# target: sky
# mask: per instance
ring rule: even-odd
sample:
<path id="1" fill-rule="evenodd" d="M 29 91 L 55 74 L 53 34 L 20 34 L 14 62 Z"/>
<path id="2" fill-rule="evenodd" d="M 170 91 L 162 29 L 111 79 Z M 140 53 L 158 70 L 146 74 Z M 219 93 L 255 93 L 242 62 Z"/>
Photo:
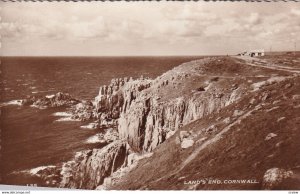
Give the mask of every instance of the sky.
<path id="1" fill-rule="evenodd" d="M 294 50 L 296 46 L 300 47 L 300 5 L 296 2 L 217 2 L 20 2 L 16 3 L 8 2 L 0 2 L 1 7 L 0 11 L 1 19 L 0 27 L 1 41 L 0 53 L 4 56 L 143 56 L 154 55 L 158 56 L 171 55 L 213 55 L 234 54 L 253 49 L 262 49 L 276 51 Z"/>

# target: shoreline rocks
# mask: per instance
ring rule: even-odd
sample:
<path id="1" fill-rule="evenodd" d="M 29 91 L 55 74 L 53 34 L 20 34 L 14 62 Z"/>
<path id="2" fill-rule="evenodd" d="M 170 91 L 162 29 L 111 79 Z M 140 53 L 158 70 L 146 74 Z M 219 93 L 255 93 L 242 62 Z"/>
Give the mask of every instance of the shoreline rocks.
<path id="1" fill-rule="evenodd" d="M 128 150 L 128 146 L 125 140 L 117 140 L 106 146 L 101 149 L 85 150 L 87 151 L 77 152 L 73 161 L 70 161 L 64 164 L 61 172 L 62 180 L 59 187 L 64 187 L 80 189 L 94 189 L 98 186 L 102 184 L 105 178 L 109 176 L 127 163 Z"/>
<path id="2" fill-rule="evenodd" d="M 59 92 L 54 95 L 46 96 L 44 97 L 30 96 L 25 99 L 24 98 L 21 102 L 21 105 L 26 106 L 31 106 L 39 108 L 55 107 L 68 106 L 72 106 L 79 103 L 80 101 L 71 97 L 71 94 Z"/>

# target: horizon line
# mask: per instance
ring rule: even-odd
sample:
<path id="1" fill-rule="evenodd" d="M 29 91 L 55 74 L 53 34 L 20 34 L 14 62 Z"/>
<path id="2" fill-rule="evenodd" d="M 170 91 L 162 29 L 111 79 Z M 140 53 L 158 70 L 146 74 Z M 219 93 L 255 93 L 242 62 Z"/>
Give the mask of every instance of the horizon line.
<path id="1" fill-rule="evenodd" d="M 238 53 L 234 54 L 208 54 L 190 55 L 0 55 L 0 57 L 188 57 L 207 56 L 234 56 L 238 54 Z M 263 51 L 266 53 L 286 52 L 300 52 L 300 50 L 286 50 L 282 51 Z"/>

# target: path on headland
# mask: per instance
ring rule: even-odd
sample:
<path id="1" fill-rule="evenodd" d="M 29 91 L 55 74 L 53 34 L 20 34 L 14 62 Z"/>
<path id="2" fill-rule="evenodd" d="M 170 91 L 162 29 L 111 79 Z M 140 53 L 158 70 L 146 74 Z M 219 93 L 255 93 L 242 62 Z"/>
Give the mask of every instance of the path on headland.
<path id="1" fill-rule="evenodd" d="M 212 138 L 204 143 L 199 147 L 184 161 L 180 167 L 174 174 L 176 174 L 182 170 L 185 167 L 193 160 L 195 159 L 200 152 L 201 151 L 210 145 L 216 142 L 221 139 L 223 134 L 230 130 L 235 124 L 239 123 L 244 119 L 251 115 L 251 113 L 259 108 L 260 107 L 255 107 L 254 109 L 247 112 L 241 116 L 235 121 L 229 125 L 227 126 Z"/>
<path id="2" fill-rule="evenodd" d="M 300 74 L 300 68 L 291 67 L 287 66 L 283 66 L 272 63 L 266 60 L 261 59 L 259 58 L 255 58 L 247 56 L 234 56 L 234 58 L 236 58 L 244 60 L 246 65 L 257 67 L 270 69 L 275 70 L 283 71 L 287 72 Z"/>
<path id="3" fill-rule="evenodd" d="M 249 111 L 241 116 L 234 122 L 226 127 L 221 131 L 214 137 L 203 144 L 199 147 L 187 158 L 186 158 L 178 169 L 170 175 L 165 175 L 169 177 L 173 175 L 177 174 L 181 171 L 193 160 L 194 160 L 201 151 L 210 145 L 216 142 L 221 139 L 223 134 L 230 130 L 232 126 L 238 123 L 242 120 L 248 117 L 253 111 L 257 110 L 258 106 L 252 110 Z M 256 67 L 269 69 L 283 71 L 295 74 L 294 73 L 300 74 L 300 68 L 296 68 L 287 66 L 282 66 L 271 63 L 269 61 L 257 58 L 250 57 L 244 56 L 235 56 L 232 58 L 236 58 L 241 59 L 245 61 L 243 64 Z M 232 78 L 232 76 L 224 76 L 224 78 Z M 161 177 L 158 181 L 166 177 L 164 176 L 165 177 Z"/>

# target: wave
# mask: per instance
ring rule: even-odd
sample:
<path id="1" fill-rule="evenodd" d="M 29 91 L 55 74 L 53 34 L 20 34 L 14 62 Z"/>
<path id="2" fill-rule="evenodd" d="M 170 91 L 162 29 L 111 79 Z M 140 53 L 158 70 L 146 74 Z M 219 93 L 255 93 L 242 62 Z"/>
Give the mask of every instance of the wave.
<path id="1" fill-rule="evenodd" d="M 29 170 L 29 173 L 33 175 L 37 175 L 41 170 L 43 170 L 51 168 L 55 168 L 57 167 L 53 165 L 49 165 L 47 166 L 42 166 L 34 168 Z"/>
<path id="2" fill-rule="evenodd" d="M 22 104 L 22 100 L 10 100 L 12 101 L 5 102 L 0 104 L 0 107 L 6 106 L 13 105 L 21 106 Z"/>
<path id="3" fill-rule="evenodd" d="M 103 143 L 107 142 L 103 139 L 103 135 L 104 134 L 100 133 L 93 136 L 88 138 L 85 143 L 89 144 L 98 143 Z"/>
<path id="4" fill-rule="evenodd" d="M 56 120 L 55 121 L 55 122 L 59 122 L 72 121 L 79 121 L 81 120 L 72 118 L 72 114 L 67 112 L 57 112 L 52 114 L 53 116 L 62 117 Z"/>
<path id="5" fill-rule="evenodd" d="M 52 114 L 53 116 L 64 117 L 70 117 L 73 115 L 71 113 L 63 112 L 57 112 Z"/>
<path id="6" fill-rule="evenodd" d="M 87 125 L 80 126 L 80 128 L 89 129 L 94 129 L 98 128 L 98 123 L 90 123 Z"/>
<path id="7" fill-rule="evenodd" d="M 50 169 L 57 168 L 57 167 L 53 165 L 49 165 L 47 166 L 41 166 L 30 169 L 23 170 L 19 171 L 14 171 L 9 174 L 13 174 L 11 175 L 19 174 L 26 174 L 35 175 L 39 175 L 40 172 L 46 169 Z"/>
<path id="8" fill-rule="evenodd" d="M 74 119 L 71 117 L 63 117 L 54 121 L 57 122 L 61 122 L 74 121 L 81 121 L 78 119 Z"/>
<path id="9" fill-rule="evenodd" d="M 46 95 L 46 98 L 52 98 L 56 96 L 53 94 L 51 95 Z"/>

